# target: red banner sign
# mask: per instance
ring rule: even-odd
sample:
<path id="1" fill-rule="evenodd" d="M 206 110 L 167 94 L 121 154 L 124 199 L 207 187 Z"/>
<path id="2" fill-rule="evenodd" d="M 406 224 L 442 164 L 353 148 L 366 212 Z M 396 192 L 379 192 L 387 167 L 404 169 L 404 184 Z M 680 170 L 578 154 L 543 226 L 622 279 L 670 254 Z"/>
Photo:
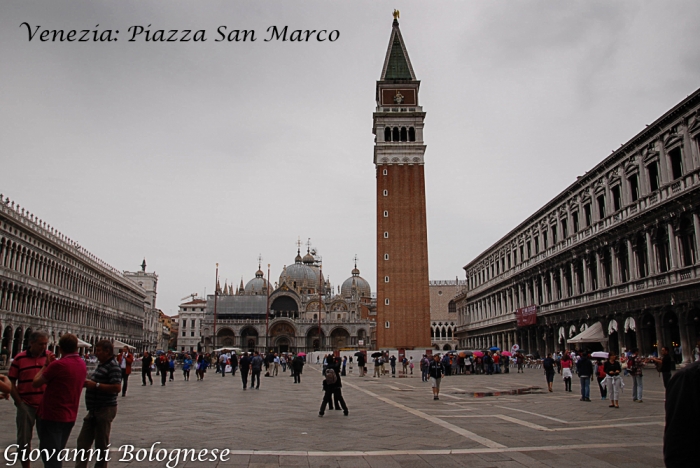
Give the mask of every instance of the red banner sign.
<path id="1" fill-rule="evenodd" d="M 537 309 L 537 305 L 530 305 L 532 306 L 516 309 L 517 326 L 522 327 L 531 325 L 535 325 L 537 321 L 537 315 L 536 317 Z"/>

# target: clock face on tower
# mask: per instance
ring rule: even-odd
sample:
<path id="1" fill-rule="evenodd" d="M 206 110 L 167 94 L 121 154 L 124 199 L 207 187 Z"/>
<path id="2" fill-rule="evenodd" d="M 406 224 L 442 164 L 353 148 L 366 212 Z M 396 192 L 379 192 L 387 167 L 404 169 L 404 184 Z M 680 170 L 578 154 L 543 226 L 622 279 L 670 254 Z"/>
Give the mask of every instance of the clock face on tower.
<path id="1" fill-rule="evenodd" d="M 383 89 L 381 95 L 381 101 L 383 106 L 413 106 L 417 105 L 416 94 L 416 89 Z"/>

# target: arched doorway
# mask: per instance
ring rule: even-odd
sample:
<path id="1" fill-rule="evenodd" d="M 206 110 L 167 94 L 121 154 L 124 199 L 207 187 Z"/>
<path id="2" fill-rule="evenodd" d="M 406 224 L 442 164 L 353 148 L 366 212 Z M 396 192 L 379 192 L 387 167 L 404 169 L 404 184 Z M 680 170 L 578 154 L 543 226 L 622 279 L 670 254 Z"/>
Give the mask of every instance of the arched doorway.
<path id="1" fill-rule="evenodd" d="M 626 317 L 624 324 L 624 337 L 625 347 L 630 350 L 638 347 L 636 333 L 636 320 L 632 317 Z"/>
<path id="2" fill-rule="evenodd" d="M 241 347 L 250 352 L 254 351 L 258 345 L 259 341 L 258 333 L 256 329 L 252 327 L 245 327 L 241 332 Z"/>
<path id="3" fill-rule="evenodd" d="M 289 352 L 295 336 L 297 332 L 293 324 L 285 320 L 283 320 L 274 324 L 270 329 L 270 342 L 277 352 Z"/>
<path id="4" fill-rule="evenodd" d="M 647 355 L 657 353 L 657 347 L 656 326 L 654 317 L 649 313 L 647 313 L 642 316 L 640 327 L 642 354 Z"/>
<path id="5" fill-rule="evenodd" d="M 451 349 L 451 348 L 450 344 L 446 344 L 443 346 L 443 350 L 446 351 L 450 351 Z"/>
<path id="6" fill-rule="evenodd" d="M 337 350 L 345 348 L 349 345 L 350 341 L 350 334 L 346 329 L 342 328 L 335 328 L 331 333 L 331 343 L 333 350 Z"/>
<path id="7" fill-rule="evenodd" d="M 22 347 L 23 335 L 22 329 L 21 327 L 16 330 L 14 335 L 13 342 L 12 357 L 13 357 L 22 351 Z"/>
<path id="8" fill-rule="evenodd" d="M 9 351 L 7 352 L 11 351 L 12 347 L 12 328 L 11 326 L 7 326 L 4 330 L 2 337 L 2 348 L 5 348 Z"/>
<path id="9" fill-rule="evenodd" d="M 620 353 L 618 328 L 618 324 L 616 320 L 612 319 L 608 324 L 608 346 L 609 352 L 619 355 Z"/>
<path id="10" fill-rule="evenodd" d="M 681 341 L 678 317 L 673 311 L 668 311 L 663 315 L 662 324 L 662 328 L 664 337 L 662 345 L 668 347 L 671 352 L 671 354 L 677 364 L 682 363 L 682 356 L 680 352 Z"/>
<path id="11" fill-rule="evenodd" d="M 235 333 L 229 328 L 221 328 L 217 333 L 217 339 L 216 341 L 217 347 L 235 347 Z"/>
<path id="12" fill-rule="evenodd" d="M 319 335 L 319 327 L 313 327 L 308 331 L 306 339 L 306 343 L 307 351 L 319 351 L 325 348 L 325 335 L 322 330 Z"/>

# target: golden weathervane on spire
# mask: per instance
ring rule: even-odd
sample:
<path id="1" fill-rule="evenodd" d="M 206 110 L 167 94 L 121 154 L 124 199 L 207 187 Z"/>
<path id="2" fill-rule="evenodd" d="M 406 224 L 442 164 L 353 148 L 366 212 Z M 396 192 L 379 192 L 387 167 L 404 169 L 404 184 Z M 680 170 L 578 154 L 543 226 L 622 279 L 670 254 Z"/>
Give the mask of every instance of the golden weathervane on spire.
<path id="1" fill-rule="evenodd" d="M 399 10 L 395 9 L 394 8 L 393 14 L 393 18 L 396 20 L 400 18 L 400 14 Z"/>

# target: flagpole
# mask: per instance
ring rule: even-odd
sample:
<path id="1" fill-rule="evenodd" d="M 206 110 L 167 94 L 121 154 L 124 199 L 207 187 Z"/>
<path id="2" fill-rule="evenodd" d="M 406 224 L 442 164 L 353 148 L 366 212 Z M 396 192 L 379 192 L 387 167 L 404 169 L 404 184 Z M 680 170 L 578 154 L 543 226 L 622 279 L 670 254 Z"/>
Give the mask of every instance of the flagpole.
<path id="1" fill-rule="evenodd" d="M 217 312 L 218 290 L 218 282 L 219 284 L 218 275 L 218 268 L 220 264 L 216 263 L 216 274 L 215 285 L 214 314 L 213 337 L 213 347 L 212 352 L 216 347 L 216 342 Z"/>
<path id="2" fill-rule="evenodd" d="M 267 282 L 268 280 L 267 289 L 267 297 L 266 318 L 266 352 L 269 347 L 269 326 L 270 294 L 270 264 L 268 264 L 268 269 Z"/>

